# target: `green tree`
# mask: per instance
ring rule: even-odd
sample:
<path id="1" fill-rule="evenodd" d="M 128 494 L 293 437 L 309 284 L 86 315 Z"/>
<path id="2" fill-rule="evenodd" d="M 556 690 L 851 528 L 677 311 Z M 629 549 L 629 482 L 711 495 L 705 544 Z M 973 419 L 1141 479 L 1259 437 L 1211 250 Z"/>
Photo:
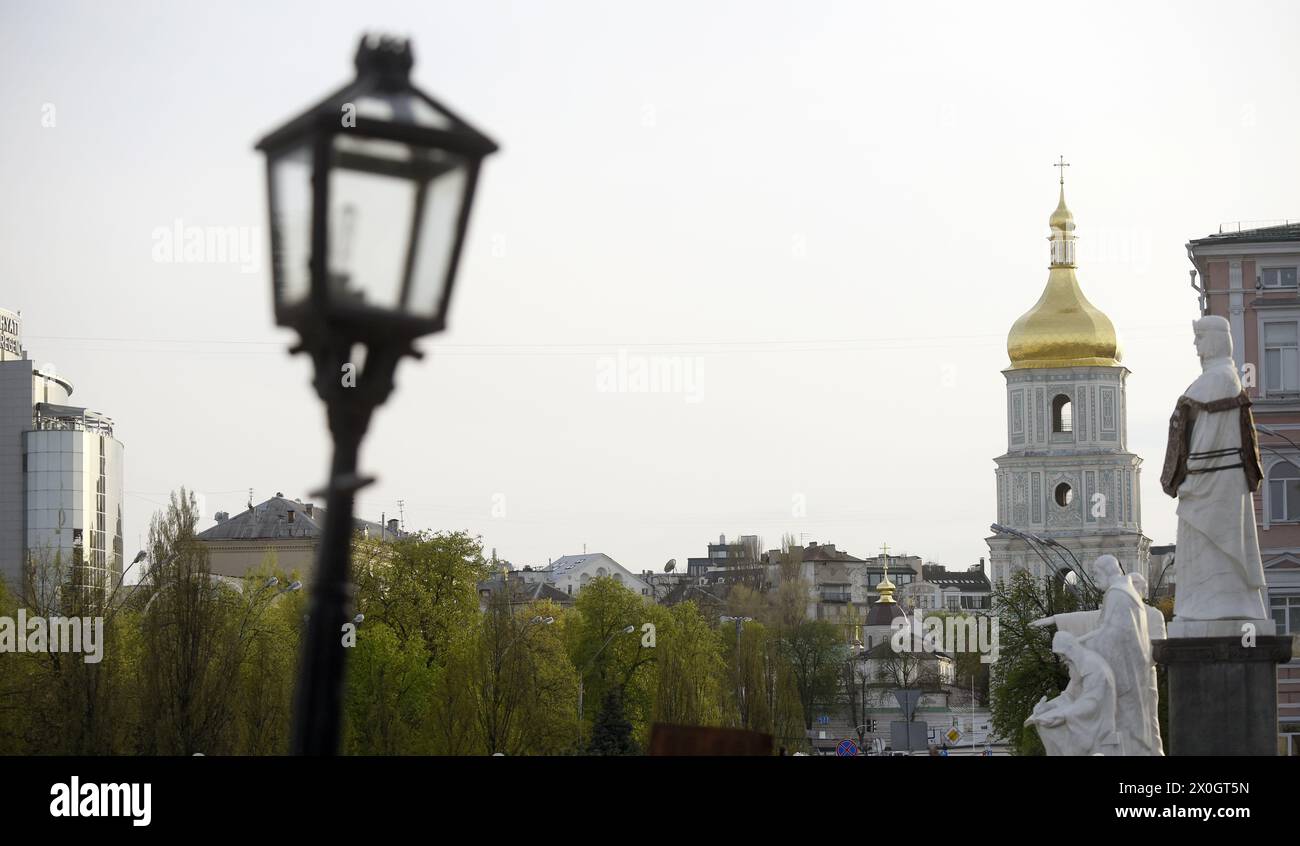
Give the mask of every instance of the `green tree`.
<path id="1" fill-rule="evenodd" d="M 236 724 L 236 748 L 240 754 L 251 755 L 287 754 L 289 749 L 293 699 L 303 618 L 306 611 L 306 597 L 303 591 L 286 589 L 297 579 L 298 573 L 286 574 L 278 569 L 274 553 L 270 551 L 260 566 L 245 576 L 242 589 L 252 611 L 247 625 L 239 669 Z"/>
<path id="2" fill-rule="evenodd" d="M 351 652 L 345 703 L 346 718 L 344 749 L 348 754 L 369 755 L 421 754 L 428 751 L 426 726 L 435 673 L 428 665 L 422 643 L 417 640 L 402 641 L 386 623 L 366 620 L 358 630 L 356 645 Z"/>
<path id="3" fill-rule="evenodd" d="M 706 622 L 693 601 L 673 606 L 657 625 L 656 645 L 658 673 L 655 702 L 652 715 L 652 721 L 678 725 L 718 726 L 722 724 L 723 681 L 726 675 L 726 664 L 722 652 L 722 639 L 717 630 Z"/>
<path id="4" fill-rule="evenodd" d="M 1051 649 L 1052 627 L 1038 628 L 1030 625 L 1035 619 L 1079 609 L 1073 593 L 1057 582 L 1041 584 L 1024 570 L 1014 574 L 1009 582 L 1001 583 L 994 590 L 994 611 L 999 621 L 999 657 L 991 671 L 992 722 L 994 733 L 1008 742 L 1019 755 L 1043 755 L 1044 749 L 1036 731 L 1023 725 L 1034 706 L 1044 696 L 1050 698 L 1059 694 L 1069 682 L 1068 668 Z"/>
<path id="5" fill-rule="evenodd" d="M 81 652 L 47 651 L 0 654 L 0 695 L 9 719 L 0 719 L 0 747 L 27 754 L 111 754 L 129 751 L 132 716 L 129 684 L 122 669 L 127 666 L 122 645 L 128 638 L 110 600 L 116 595 L 101 571 L 81 559 L 79 550 L 67 561 L 58 549 L 31 550 L 16 595 L 3 590 L 0 612 L 13 619 L 21 607 L 29 620 L 39 618 L 47 621 L 47 639 L 55 627 L 54 618 L 65 619 L 57 626 L 61 636 L 81 637 Z"/>
<path id="6" fill-rule="evenodd" d="M 785 747 L 788 751 L 806 747 L 805 723 L 795 676 L 777 631 L 755 620 L 742 624 L 737 638 L 737 627 L 729 623 L 721 625 L 720 631 L 725 644 L 726 673 L 730 681 L 725 696 L 730 717 L 725 724 L 770 734 L 774 737 L 776 747 Z"/>
<path id="7" fill-rule="evenodd" d="M 489 576 L 488 564 L 483 558 L 481 541 L 463 532 L 410 533 L 399 539 L 357 538 L 354 544 L 354 579 L 357 589 L 357 608 L 368 619 L 384 623 L 394 632 L 403 648 L 412 637 L 421 639 L 428 666 L 443 666 L 450 646 L 461 632 L 475 623 L 480 613 L 477 584 Z"/>
<path id="8" fill-rule="evenodd" d="M 481 623 L 474 666 L 473 690 L 482 751 L 487 754 L 556 754 L 573 748 L 577 729 L 576 703 L 577 677 L 564 645 L 565 614 L 551 602 L 536 603 L 520 608 L 511 607 L 506 590 L 495 592 Z"/>
<path id="9" fill-rule="evenodd" d="M 633 735 L 633 724 L 625 714 L 623 692 L 621 688 L 615 687 L 610 689 L 604 694 L 601 707 L 596 717 L 591 736 L 587 749 L 588 754 L 602 756 L 624 756 L 641 754 Z"/>
<path id="10" fill-rule="evenodd" d="M 791 666 L 802 709 L 805 729 L 811 729 L 814 712 L 819 707 L 826 708 L 834 706 L 840 684 L 842 668 L 847 658 L 848 647 L 844 642 L 838 625 L 823 621 L 804 621 L 784 632 L 781 641 L 782 653 Z"/>
<path id="11" fill-rule="evenodd" d="M 199 517 L 195 496 L 183 488 L 172 494 L 167 508 L 153 516 L 149 534 L 149 570 L 133 600 L 139 607 L 139 651 L 136 666 L 140 696 L 140 721 L 137 731 L 137 749 L 144 754 L 224 754 L 239 751 L 239 684 L 248 646 L 276 592 L 264 582 L 253 584 L 243 580 L 236 588 L 211 575 L 206 547 L 195 538 Z"/>
<path id="12" fill-rule="evenodd" d="M 597 703 L 603 703 L 607 693 L 617 687 L 621 692 L 621 708 L 632 723 L 637 737 L 647 736 L 655 692 L 656 674 L 654 665 L 657 649 L 649 645 L 641 630 L 644 623 L 660 620 L 665 611 L 661 606 L 649 605 L 638 595 L 609 577 L 593 579 L 580 593 L 575 604 L 576 624 L 568 627 L 569 655 L 580 676 L 583 688 L 583 719 L 593 718 Z"/>

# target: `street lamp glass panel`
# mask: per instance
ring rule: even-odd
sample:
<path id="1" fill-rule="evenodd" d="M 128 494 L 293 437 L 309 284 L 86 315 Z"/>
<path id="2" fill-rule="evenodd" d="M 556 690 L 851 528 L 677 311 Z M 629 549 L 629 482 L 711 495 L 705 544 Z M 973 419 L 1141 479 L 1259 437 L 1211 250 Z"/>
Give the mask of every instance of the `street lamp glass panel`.
<path id="1" fill-rule="evenodd" d="M 270 162 L 270 200 L 273 259 L 276 266 L 273 276 L 277 284 L 275 293 L 277 308 L 292 307 L 306 301 L 311 289 L 311 249 L 313 194 L 312 188 L 313 158 L 310 147 L 304 144 L 276 155 Z"/>
<path id="2" fill-rule="evenodd" d="M 469 172 L 466 161 L 447 154 L 448 167 L 429 181 L 423 195 L 423 211 L 410 283 L 409 297 L 406 307 L 413 313 L 422 317 L 434 317 L 441 306 L 457 237 L 459 219 L 465 198 Z"/>
<path id="3" fill-rule="evenodd" d="M 331 309 L 344 312 L 362 308 L 426 318 L 437 316 L 447 278 L 469 171 L 465 159 L 445 150 L 416 146 L 401 142 L 349 134 L 345 131 L 333 138 L 329 185 L 329 300 Z"/>

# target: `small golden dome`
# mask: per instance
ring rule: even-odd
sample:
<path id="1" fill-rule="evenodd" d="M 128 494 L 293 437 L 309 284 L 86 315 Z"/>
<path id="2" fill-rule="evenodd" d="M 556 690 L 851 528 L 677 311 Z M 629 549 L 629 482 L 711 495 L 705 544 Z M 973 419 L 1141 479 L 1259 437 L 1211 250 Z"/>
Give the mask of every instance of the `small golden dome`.
<path id="1" fill-rule="evenodd" d="M 1050 220 L 1053 259 L 1046 288 L 1035 305 L 1015 322 L 1009 333 L 1007 347 L 1012 369 L 1047 368 L 1082 366 L 1115 366 L 1119 364 L 1121 353 L 1117 335 L 1110 319 L 1087 300 L 1079 286 L 1074 267 L 1074 219 L 1065 203 L 1062 189 L 1060 201 Z"/>
<path id="2" fill-rule="evenodd" d="M 1068 208 L 1066 204 L 1062 185 L 1060 192 L 1060 197 L 1059 202 L 1049 221 L 1050 227 L 1055 230 L 1059 230 L 1065 232 L 1072 232 L 1075 228 L 1074 219 L 1072 213 Z"/>

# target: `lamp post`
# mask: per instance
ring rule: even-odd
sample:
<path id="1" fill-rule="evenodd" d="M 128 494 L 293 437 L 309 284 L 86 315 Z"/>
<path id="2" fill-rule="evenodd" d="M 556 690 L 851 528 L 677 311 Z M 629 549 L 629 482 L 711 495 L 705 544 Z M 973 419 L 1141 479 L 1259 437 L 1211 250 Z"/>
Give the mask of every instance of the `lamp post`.
<path id="1" fill-rule="evenodd" d="M 619 634 L 632 634 L 636 629 L 635 625 L 629 625 L 612 633 L 595 653 L 579 674 L 578 685 L 578 739 L 580 744 L 582 739 L 582 724 L 585 683 L 585 677 L 592 667 L 599 656 L 614 638 Z"/>
<path id="2" fill-rule="evenodd" d="M 720 615 L 720 623 L 735 622 L 735 651 L 737 668 L 739 666 L 739 650 L 744 624 L 753 621 L 753 617 Z M 745 698 L 745 691 L 744 684 L 739 684 L 739 697 L 742 721 L 748 719 L 748 707 Z"/>
<path id="3" fill-rule="evenodd" d="M 266 155 L 274 304 L 276 324 L 297 330 L 301 340 L 290 352 L 308 352 L 315 364 L 314 388 L 325 404 L 335 450 L 325 495 L 327 502 L 296 695 L 292 749 L 295 754 L 337 754 L 345 654 L 339 633 L 348 616 L 354 494 L 373 480 L 357 474 L 358 451 L 373 412 L 391 393 L 396 365 L 403 356 L 421 357 L 412 345 L 416 338 L 444 330 L 481 162 L 498 148 L 489 138 L 409 82 L 413 53 L 408 40 L 363 37 L 355 55 L 356 79 L 260 140 L 256 148 Z"/>
<path id="4" fill-rule="evenodd" d="M 1099 597 L 1100 593 L 1073 553 L 1066 547 L 1051 539 L 1044 538 L 1032 533 L 1022 531 L 993 522 L 990 527 L 995 533 L 1023 539 L 1055 575 L 1063 570 L 1074 573 L 1094 598 Z M 1049 559 L 1042 548 L 1052 547 L 1061 566 L 1059 566 Z M 1064 558 L 1062 550 L 1069 554 L 1075 565 L 1071 566 Z M 1073 586 L 1067 580 L 1066 585 Z"/>

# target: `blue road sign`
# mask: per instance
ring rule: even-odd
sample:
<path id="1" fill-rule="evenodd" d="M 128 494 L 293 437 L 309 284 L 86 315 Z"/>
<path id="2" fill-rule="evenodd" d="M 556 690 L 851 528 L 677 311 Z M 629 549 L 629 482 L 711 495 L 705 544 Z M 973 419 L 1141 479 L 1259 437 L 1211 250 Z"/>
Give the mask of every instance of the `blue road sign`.
<path id="1" fill-rule="evenodd" d="M 836 755 L 840 757 L 853 757 L 858 756 L 859 750 L 856 744 L 851 739 L 844 739 L 838 745 L 836 749 Z"/>

